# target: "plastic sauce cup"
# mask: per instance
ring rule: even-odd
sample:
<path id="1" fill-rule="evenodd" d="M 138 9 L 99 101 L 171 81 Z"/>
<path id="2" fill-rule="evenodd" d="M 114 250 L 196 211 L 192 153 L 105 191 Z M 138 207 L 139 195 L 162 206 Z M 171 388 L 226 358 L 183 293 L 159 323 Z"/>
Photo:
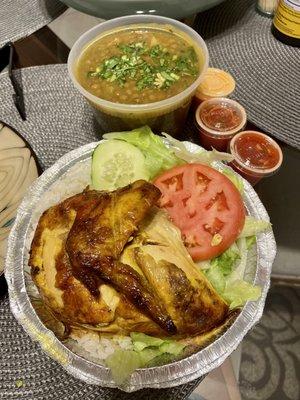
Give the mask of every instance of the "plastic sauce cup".
<path id="1" fill-rule="evenodd" d="M 82 35 L 75 43 L 70 52 L 68 60 L 68 70 L 73 83 L 80 93 L 86 98 L 93 108 L 97 120 L 103 131 L 116 131 L 127 130 L 139 127 L 143 125 L 148 125 L 157 133 L 164 131 L 174 136 L 179 137 L 188 112 L 192 97 L 203 78 L 208 66 L 209 57 L 207 48 L 205 42 L 196 31 L 181 22 L 165 17 L 150 15 L 132 15 L 113 19 L 102 23 L 94 27 Z M 90 93 L 82 87 L 77 79 L 76 74 L 77 61 L 85 49 L 90 43 L 104 35 L 115 32 L 127 29 L 135 29 L 137 28 L 141 29 L 145 28 L 169 32 L 171 28 L 173 33 L 181 37 L 193 45 L 198 56 L 201 60 L 201 67 L 197 79 L 188 87 L 180 93 L 176 95 L 161 101 L 145 104 L 125 104 L 108 101 L 95 96 Z"/>
<path id="2" fill-rule="evenodd" d="M 230 152 L 235 158 L 230 164 L 235 170 L 253 185 L 254 185 L 262 179 L 276 173 L 282 164 L 283 156 L 281 149 L 277 143 L 268 136 L 260 132 L 254 131 L 244 131 L 237 134 L 231 141 L 229 147 Z"/>
<path id="3" fill-rule="evenodd" d="M 195 113 L 195 118 L 200 134 L 200 144 L 205 148 L 209 150 L 213 148 L 219 151 L 226 151 L 229 143 L 233 136 L 245 128 L 247 117 L 245 109 L 236 101 L 226 98 L 217 98 L 204 101 L 198 107 Z"/>
<path id="4" fill-rule="evenodd" d="M 193 106 L 196 108 L 202 102 L 214 98 L 228 97 L 234 90 L 235 88 L 235 81 L 231 74 L 227 72 L 220 69 L 214 68 L 208 68 L 206 72 L 202 81 L 198 87 L 195 93 L 193 101 Z"/>

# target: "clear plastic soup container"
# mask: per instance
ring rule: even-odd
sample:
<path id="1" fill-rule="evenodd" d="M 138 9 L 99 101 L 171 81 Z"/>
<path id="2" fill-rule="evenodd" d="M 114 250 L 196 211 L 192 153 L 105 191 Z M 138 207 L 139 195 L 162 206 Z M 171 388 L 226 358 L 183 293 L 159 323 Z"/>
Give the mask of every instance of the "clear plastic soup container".
<path id="1" fill-rule="evenodd" d="M 200 133 L 200 138 L 199 136 L 200 143 L 203 147 L 209 150 L 213 148 L 219 151 L 226 151 L 230 141 L 234 135 L 243 130 L 245 126 L 247 121 L 247 117 L 245 109 L 237 102 L 233 100 L 226 98 L 216 98 L 214 99 L 207 100 L 201 103 L 196 110 L 195 115 L 196 122 Z M 231 129 L 215 129 L 208 126 L 203 120 L 201 116 L 206 109 L 209 109 L 215 106 L 216 110 L 218 107 L 226 112 L 220 113 L 220 120 L 226 118 L 226 113 L 232 110 L 239 119 L 239 122 Z"/>
<path id="2" fill-rule="evenodd" d="M 90 103 L 94 109 L 96 118 L 101 128 L 105 131 L 116 131 L 132 129 L 147 124 L 157 133 L 164 131 L 174 136 L 180 137 L 180 132 L 185 121 L 192 97 L 203 78 L 208 66 L 209 58 L 208 51 L 205 43 L 198 33 L 188 26 L 178 21 L 166 17 L 147 15 L 133 15 L 113 19 L 102 23 L 94 27 L 82 35 L 73 46 L 70 52 L 68 60 L 68 68 L 69 74 L 75 86 L 85 97 Z M 161 101 L 151 103 L 135 105 L 118 103 L 113 102 L 102 99 L 91 94 L 81 86 L 76 77 L 76 71 L 78 59 L 89 44 L 103 35 L 125 29 L 140 28 L 145 28 L 149 29 L 160 30 L 166 30 L 172 28 L 173 32 L 191 43 L 194 47 L 196 52 L 202 61 L 202 67 L 197 78 L 190 86 L 180 93 L 174 96 Z"/>
<path id="3" fill-rule="evenodd" d="M 283 156 L 280 146 L 270 137 L 260 132 L 254 131 L 243 131 L 236 135 L 231 141 L 229 147 L 230 152 L 235 158 L 230 164 L 235 170 L 253 185 L 259 182 L 263 178 L 267 177 L 276 173 L 282 164 Z M 273 164 L 264 166 L 254 161 L 256 159 L 261 160 L 266 159 L 266 164 L 268 161 L 268 154 L 273 154 L 273 156 L 270 160 Z M 247 137 L 249 140 L 245 142 L 240 141 Z M 240 149 L 243 145 L 243 154 Z M 254 159 L 253 158 L 254 153 L 256 158 Z M 248 152 L 249 156 L 245 156 Z"/>

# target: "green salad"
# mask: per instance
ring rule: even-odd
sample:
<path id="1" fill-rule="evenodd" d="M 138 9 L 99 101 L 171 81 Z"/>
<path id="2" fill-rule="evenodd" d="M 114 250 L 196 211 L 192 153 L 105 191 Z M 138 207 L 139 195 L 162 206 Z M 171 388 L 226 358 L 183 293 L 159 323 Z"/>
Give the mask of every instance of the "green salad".
<path id="1" fill-rule="evenodd" d="M 223 298 L 231 309 L 241 307 L 248 301 L 254 301 L 260 298 L 261 288 L 252 284 L 247 274 L 247 260 L 250 252 L 254 253 L 254 245 L 258 234 L 269 229 L 271 225 L 269 221 L 258 220 L 246 214 L 243 201 L 244 191 L 243 180 L 227 166 L 220 168 L 215 166 L 214 161 L 232 161 L 232 156 L 228 154 L 200 149 L 195 152 L 190 152 L 183 143 L 164 133 L 165 139 L 154 134 L 149 127 L 145 126 L 131 131 L 104 134 L 104 140 L 95 149 L 92 160 L 92 187 L 98 190 L 114 190 L 140 179 L 151 181 L 162 191 L 162 197 L 159 204 L 168 214 L 174 224 L 181 230 L 183 242 L 197 266 L 205 275 L 219 295 Z M 137 368 L 151 365 L 161 359 L 172 360 L 180 355 L 184 349 L 185 345 L 176 340 L 155 338 L 141 333 L 131 333 L 133 350 L 118 350 L 106 359 L 107 366 L 111 368 L 114 379 L 118 383 L 122 382 Z M 195 204 L 195 198 L 208 194 L 215 183 L 216 190 L 200 213 Z M 183 200 L 179 206 L 174 205 L 179 199 Z M 191 176 L 197 177 L 197 182 L 191 181 Z M 183 220 L 186 215 L 191 219 L 187 222 Z M 231 218 L 225 217 L 227 212 Z M 194 217 L 198 221 L 192 223 Z M 210 237 L 209 242 L 205 237 Z"/>

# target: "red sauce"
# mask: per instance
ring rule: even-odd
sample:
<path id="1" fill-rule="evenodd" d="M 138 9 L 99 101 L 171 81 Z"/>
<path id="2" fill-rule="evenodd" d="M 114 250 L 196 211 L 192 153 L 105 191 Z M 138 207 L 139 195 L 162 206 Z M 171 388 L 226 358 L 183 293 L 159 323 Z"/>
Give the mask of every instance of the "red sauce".
<path id="1" fill-rule="evenodd" d="M 228 137 L 221 135 L 218 137 L 207 134 L 206 132 L 201 130 L 200 132 L 199 141 L 200 145 L 207 150 L 212 150 L 212 148 L 219 151 L 226 152 L 228 147 L 228 145 L 232 137 L 231 135 Z"/>
<path id="2" fill-rule="evenodd" d="M 235 140 L 234 149 L 240 158 L 247 166 L 260 169 L 270 169 L 275 167 L 279 163 L 280 159 L 280 155 L 278 150 L 272 143 L 268 138 L 255 133 L 245 133 L 239 137 Z"/>
<path id="3" fill-rule="evenodd" d="M 200 117 L 203 123 L 209 128 L 217 131 L 224 132 L 229 131 L 233 129 L 238 127 L 242 122 L 242 118 L 239 111 L 234 107 L 229 104 L 225 103 L 213 104 L 207 106 L 200 110 Z"/>

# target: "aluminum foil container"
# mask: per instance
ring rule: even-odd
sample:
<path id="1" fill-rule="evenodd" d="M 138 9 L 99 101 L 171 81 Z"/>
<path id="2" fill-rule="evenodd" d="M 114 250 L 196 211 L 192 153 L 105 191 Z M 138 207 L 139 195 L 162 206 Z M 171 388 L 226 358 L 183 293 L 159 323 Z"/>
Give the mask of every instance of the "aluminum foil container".
<path id="1" fill-rule="evenodd" d="M 90 143 L 66 154 L 40 176 L 27 193 L 18 211 L 17 216 L 9 237 L 5 271 L 5 275 L 8 285 L 11 309 L 15 317 L 33 340 L 38 342 L 45 352 L 62 365 L 64 369 L 75 377 L 88 383 L 109 387 L 117 387 L 108 368 L 86 359 L 74 353 L 43 324 L 33 305 L 39 294 L 31 278 L 28 265 L 28 255 L 32 238 L 40 215 L 45 209 L 82 190 L 89 184 L 90 178 L 91 155 L 97 143 Z M 222 364 L 227 357 L 233 352 L 253 325 L 257 323 L 262 314 L 266 297 L 269 287 L 272 264 L 276 254 L 276 244 L 272 230 L 258 235 L 256 247 L 248 257 L 246 270 L 247 278 L 263 289 L 260 299 L 254 302 L 248 302 L 231 327 L 220 337 L 204 349 L 182 360 L 163 366 L 139 369 L 133 373 L 126 385 L 120 388 L 125 391 L 131 392 L 144 388 L 162 388 L 171 387 L 187 383 L 206 374 Z M 244 180 L 244 186 L 245 192 L 244 201 L 249 214 L 260 219 L 269 220 L 268 214 L 254 190 L 248 182 Z M 197 145 L 186 142 L 187 148 L 192 151 L 200 149 Z M 223 169 L 223 163 L 215 163 L 215 168 Z M 62 197 L 61 187 L 65 189 Z"/>

